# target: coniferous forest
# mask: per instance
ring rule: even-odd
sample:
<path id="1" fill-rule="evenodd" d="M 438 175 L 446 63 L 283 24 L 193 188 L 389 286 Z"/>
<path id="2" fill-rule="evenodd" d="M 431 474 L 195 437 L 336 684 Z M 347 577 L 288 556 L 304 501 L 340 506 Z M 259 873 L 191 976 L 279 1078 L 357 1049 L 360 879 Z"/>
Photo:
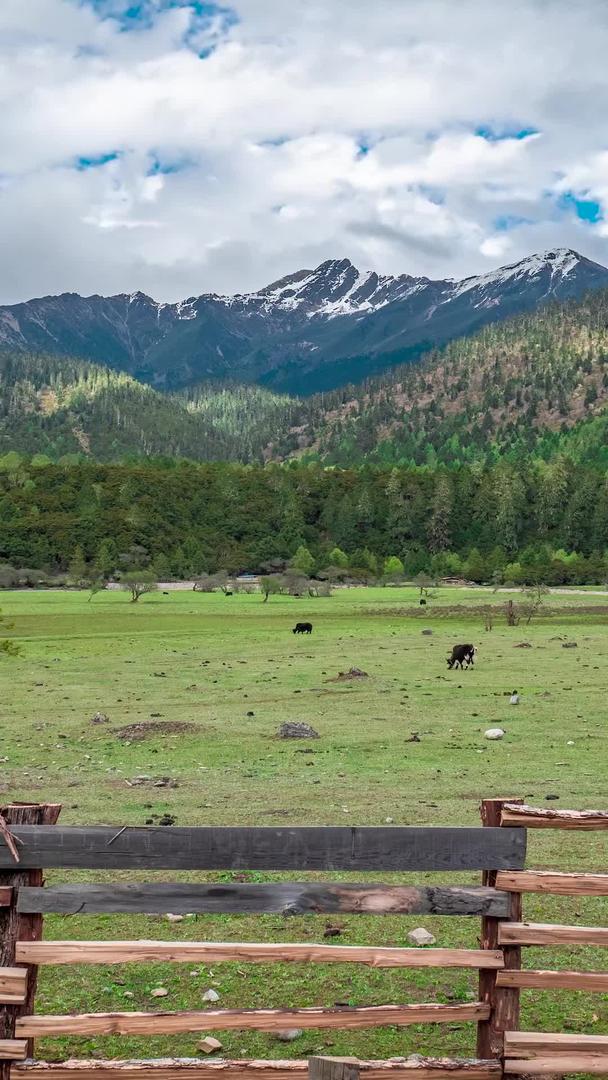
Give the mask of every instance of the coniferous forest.
<path id="1" fill-rule="evenodd" d="M 220 570 L 271 573 L 291 563 L 313 573 L 332 565 L 348 569 L 349 575 L 362 580 L 381 578 L 388 569 L 411 576 L 424 572 L 437 577 L 458 575 L 476 581 L 604 582 L 608 577 L 608 478 L 601 468 L 574 463 L 565 458 L 529 463 L 387 468 L 369 465 L 348 469 L 330 469 L 319 463 L 259 466 L 222 463 L 155 462 L 105 465 L 87 461 L 58 464 L 10 453 L 0 460 L 0 551 L 5 564 L 49 572 L 66 571 L 76 562 L 89 567 L 90 577 L 108 577 L 133 564 L 152 570 L 159 579 L 186 578 Z"/>

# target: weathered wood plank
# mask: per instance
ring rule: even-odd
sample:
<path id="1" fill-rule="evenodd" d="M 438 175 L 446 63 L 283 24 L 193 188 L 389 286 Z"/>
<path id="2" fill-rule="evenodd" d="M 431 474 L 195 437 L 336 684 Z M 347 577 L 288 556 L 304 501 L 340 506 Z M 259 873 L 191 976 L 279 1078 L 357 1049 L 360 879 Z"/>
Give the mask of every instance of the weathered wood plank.
<path id="1" fill-rule="evenodd" d="M 0 1042 L 0 1059 L 5 1061 L 22 1060 L 26 1058 L 27 1050 L 27 1040 L 23 1039 L 2 1039 Z"/>
<path id="2" fill-rule="evenodd" d="M 477 1002 L 463 1005 L 425 1004 L 369 1006 L 337 1008 L 269 1009 L 217 1010 L 146 1013 L 111 1013 L 68 1015 L 31 1015 L 17 1019 L 16 1032 L 21 1037 L 37 1037 L 70 1034 L 79 1035 L 128 1034 L 162 1034 L 195 1031 L 226 1030 L 232 1029 L 274 1031 L 290 1028 L 316 1029 L 327 1028 L 351 1029 L 391 1025 L 476 1021 L 489 1015 L 489 1007 Z"/>
<path id="3" fill-rule="evenodd" d="M 19 890 L 17 905 L 20 912 L 33 912 L 67 914 L 125 913 L 160 914 L 170 912 L 177 914 L 194 913 L 278 913 L 286 915 L 345 913 L 358 914 L 421 914 L 505 917 L 509 903 L 506 893 L 490 888 L 462 886 L 409 886 L 370 884 L 272 882 L 255 884 L 229 883 L 194 884 L 166 883 L 69 884 L 35 889 L 26 887 Z"/>
<path id="4" fill-rule="evenodd" d="M 212 964 L 226 962 L 274 963 L 279 962 L 312 963 L 358 963 L 376 967 L 422 968 L 433 967 L 484 968 L 498 969 L 504 966 L 502 951 L 498 950 L 348 946 L 321 944 L 298 944 L 168 941 L 61 941 L 17 942 L 16 952 L 17 962 L 41 965 L 52 964 L 120 964 L 138 962 L 179 962 Z"/>
<path id="5" fill-rule="evenodd" d="M 526 835 L 523 829 L 507 829 L 407 827 L 302 827 L 294 828 L 252 827 L 68 827 L 22 826 L 13 830 L 20 843 L 21 868 L 37 867 L 127 869 L 207 869 L 416 871 L 430 870 L 521 869 L 525 862 Z M 12 857 L 6 845 L 0 843 L 0 867 L 12 866 Z"/>
<path id="6" fill-rule="evenodd" d="M 0 967 L 0 1003 L 5 1004 L 21 1004 L 25 1002 L 27 986 L 27 969 L 15 967 Z"/>
<path id="7" fill-rule="evenodd" d="M 519 825 L 531 828 L 547 828 L 589 830 L 603 830 L 608 829 L 608 811 L 600 811 L 592 810 L 586 811 L 556 810 L 545 808 L 536 808 L 523 804 L 505 803 L 502 810 L 501 823 L 507 826 Z"/>
<path id="8" fill-rule="evenodd" d="M 315 1057 L 310 1057 L 308 1064 L 308 1080 L 359 1080 L 360 1074 L 360 1067 L 358 1061 L 354 1059 Z"/>
<path id="9" fill-rule="evenodd" d="M 0 886 L 0 907 L 8 907 L 11 905 L 13 896 L 13 890 L 11 886 Z"/>
<path id="10" fill-rule="evenodd" d="M 516 944 L 523 945 L 559 945 L 588 944 L 602 946 L 608 946 L 608 928 L 528 923 L 505 923 L 500 925 L 498 941 L 502 945 Z"/>
<path id="11" fill-rule="evenodd" d="M 14 1066 L 12 1072 L 14 1080 L 37 1080 L 48 1076 L 50 1080 L 146 1080 L 151 1076 L 156 1080 L 230 1080 L 305 1080 L 309 1063 L 305 1060 L 221 1060 L 173 1059 L 135 1061 L 73 1060 L 62 1063 L 37 1062 Z M 406 1080 L 410 1077 L 420 1080 L 483 1080 L 500 1080 L 502 1073 L 500 1063 L 475 1059 L 425 1058 L 416 1056 L 412 1058 L 374 1061 L 359 1061 L 360 1070 L 367 1080 Z"/>
<path id="12" fill-rule="evenodd" d="M 532 1058 L 582 1052 L 608 1055 L 608 1035 L 592 1035 L 561 1033 L 527 1032 L 514 1032 L 505 1033 L 505 1053 L 508 1057 L 527 1058 Z"/>
<path id="13" fill-rule="evenodd" d="M 536 970 L 527 970 L 514 971 L 498 971 L 496 977 L 498 986 L 543 989 L 564 989 L 583 990 L 591 992 L 608 990 L 608 972 L 588 972 Z"/>
<path id="14" fill-rule="evenodd" d="M 533 1060 L 525 1059 L 505 1059 L 505 1074 L 542 1075 L 564 1075 L 569 1074 L 608 1075 L 608 1061 L 605 1056 L 588 1053 L 579 1053 L 570 1055 L 548 1056 Z"/>
<path id="15" fill-rule="evenodd" d="M 499 871 L 496 876 L 496 886 L 497 890 L 546 893 L 557 895 L 608 895 L 608 874 L 582 873 L 564 873 L 552 871 Z"/>

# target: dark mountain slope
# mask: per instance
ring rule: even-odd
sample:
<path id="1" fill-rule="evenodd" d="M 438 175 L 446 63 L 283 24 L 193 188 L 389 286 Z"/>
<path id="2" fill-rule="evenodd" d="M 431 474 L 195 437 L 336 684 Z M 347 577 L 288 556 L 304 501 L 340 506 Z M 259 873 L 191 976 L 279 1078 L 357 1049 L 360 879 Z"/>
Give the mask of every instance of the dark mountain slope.
<path id="1" fill-rule="evenodd" d="M 14 353 L 38 351 L 59 356 L 77 356 L 129 373 L 141 381 L 165 389 L 183 388 L 208 379 L 253 383 L 306 395 L 367 377 L 489 323 L 535 308 L 547 299 L 577 297 L 589 290 L 608 286 L 608 270 L 565 248 L 530 257 L 516 264 L 460 282 L 359 272 L 348 260 L 329 260 L 313 271 L 301 270 L 255 293 L 227 297 L 209 294 L 174 304 L 159 304 L 141 293 L 108 297 L 65 294 L 0 308 L 0 344 Z"/>

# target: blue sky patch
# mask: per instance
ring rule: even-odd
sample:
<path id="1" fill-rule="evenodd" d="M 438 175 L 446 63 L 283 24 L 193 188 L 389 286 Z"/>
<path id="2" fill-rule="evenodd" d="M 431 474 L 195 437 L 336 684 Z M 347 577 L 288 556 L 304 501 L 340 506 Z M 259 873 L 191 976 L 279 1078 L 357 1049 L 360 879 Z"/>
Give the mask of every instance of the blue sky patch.
<path id="1" fill-rule="evenodd" d="M 78 171 L 84 171 L 93 168 L 103 166 L 120 158 L 120 151 L 113 151 L 96 155 L 79 156 L 76 160 L 76 167 Z"/>
<path id="2" fill-rule="evenodd" d="M 540 133 L 538 130 L 532 127 L 505 124 L 501 125 L 490 126 L 482 125 L 475 128 L 475 134 L 489 141 L 501 141 L 507 139 L 514 139 L 521 140 Z"/>
<path id="3" fill-rule="evenodd" d="M 424 184 L 421 184 L 417 186 L 420 193 L 426 196 L 428 200 L 436 205 L 443 205 L 446 200 L 446 195 L 445 191 L 436 186 Z"/>
<path id="4" fill-rule="evenodd" d="M 601 204 L 596 200 L 589 197 L 579 197 L 572 192 L 565 192 L 558 200 L 559 208 L 567 211 L 571 211 L 575 213 L 579 220 L 589 223 L 595 223 L 601 220 L 603 216 Z"/>
<path id="5" fill-rule="evenodd" d="M 509 231 L 519 226 L 533 224 L 532 219 L 514 214 L 505 214 L 495 217 L 492 223 L 493 227 L 496 231 Z"/>
<path id="6" fill-rule="evenodd" d="M 196 162 L 191 158 L 187 156 L 168 158 L 164 158 L 159 154 L 151 154 L 151 163 L 147 171 L 147 176 L 160 175 L 166 175 L 175 174 L 181 172 L 196 165 Z"/>
<path id="7" fill-rule="evenodd" d="M 201 29 L 205 23 L 219 15 L 226 27 L 237 21 L 236 13 L 229 7 L 207 0 L 136 0 L 123 0 L 122 4 L 114 0 L 81 0 L 82 4 L 91 6 L 102 16 L 115 19 L 124 31 L 146 29 L 153 25 L 155 18 L 163 12 L 173 9 L 188 9 L 194 18 L 195 24 L 194 29 Z"/>

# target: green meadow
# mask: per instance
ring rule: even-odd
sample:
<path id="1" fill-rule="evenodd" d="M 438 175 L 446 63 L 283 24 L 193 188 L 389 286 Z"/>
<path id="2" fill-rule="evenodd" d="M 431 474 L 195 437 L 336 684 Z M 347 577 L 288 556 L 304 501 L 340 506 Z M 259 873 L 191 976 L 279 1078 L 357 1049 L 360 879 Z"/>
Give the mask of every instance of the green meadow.
<path id="1" fill-rule="evenodd" d="M 506 626 L 504 593 L 444 588 L 421 610 L 415 588 L 337 589 L 331 598 L 293 598 L 175 592 L 150 594 L 134 604 L 121 592 L 7 592 L 0 600 L 21 654 L 0 661 L 1 698 L 0 788 L 3 800 L 62 801 L 62 823 L 138 825 L 169 820 L 179 825 L 214 824 L 478 824 L 481 797 L 520 796 L 536 806 L 606 808 L 608 599 L 591 591 L 549 596 L 531 625 Z M 217 965 L 212 969 L 186 964 L 48 968 L 41 975 L 38 1010 L 52 1012 L 205 1008 L 201 995 L 213 987 L 225 1008 L 472 1000 L 477 996 L 475 972 L 375 970 L 349 965 Z M 49 938 L 322 941 L 328 918 L 206 916 L 170 923 L 163 916 L 48 917 L 44 929 Z M 472 1054 L 476 1043 L 473 1025 L 308 1032 L 287 1045 L 262 1032 L 215 1032 L 227 1057 L 305 1057 L 314 1052 L 379 1057 L 411 1053 Z M 425 924 L 441 946 L 476 946 L 479 919 L 346 916 L 331 919 L 340 931 L 336 943 L 405 944 L 408 930 Z M 595 1032 L 608 1031 L 608 1001 L 600 994 L 523 991 L 522 1025 L 531 1030 Z M 38 1047 L 39 1056 L 196 1056 L 200 1035 L 47 1040 Z M 528 867 L 568 870 L 606 870 L 606 834 L 537 831 L 529 837 Z M 604 900 L 530 897 L 524 901 L 528 919 L 602 926 Z M 526 967 L 603 968 L 600 948 L 527 949 Z M 446 658 L 453 644 L 470 641 L 479 648 L 474 669 L 448 672 Z M 310 723 L 321 738 L 310 742 L 280 740 L 277 727 L 288 719 Z M 302 619 L 314 623 L 312 636 L 293 636 L 291 628 Z M 440 881 L 439 875 L 419 873 L 408 878 L 387 875 L 385 880 Z M 484 730 L 500 725 L 507 734 L 497 743 L 484 739 Z M 484 631 L 483 607 L 495 608 L 493 630 Z M 368 677 L 340 680 L 351 667 L 362 669 Z M 52 872 L 48 881 L 75 880 L 76 874 Z M 470 874 L 450 877 L 451 884 L 480 881 Z M 161 1001 L 149 996 L 159 986 L 169 991 Z M 518 706 L 508 703 L 514 688 L 522 695 Z M 91 723 L 96 712 L 107 714 L 108 723 Z M 227 872 L 206 875 L 213 880 L 232 880 Z M 247 880 L 264 880 L 274 875 L 248 874 Z"/>

